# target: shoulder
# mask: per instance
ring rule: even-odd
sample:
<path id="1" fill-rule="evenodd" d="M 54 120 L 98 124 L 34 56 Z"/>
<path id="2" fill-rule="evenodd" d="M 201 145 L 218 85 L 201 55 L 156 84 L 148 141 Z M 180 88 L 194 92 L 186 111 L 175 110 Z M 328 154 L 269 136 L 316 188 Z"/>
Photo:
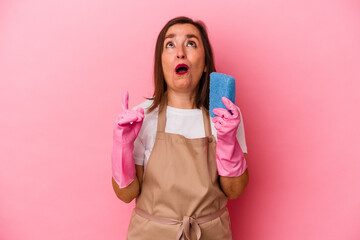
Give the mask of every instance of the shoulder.
<path id="1" fill-rule="evenodd" d="M 135 110 L 140 107 L 143 108 L 145 116 L 146 117 L 148 115 L 155 115 L 153 114 L 157 115 L 158 111 L 158 107 L 157 107 L 150 113 L 149 114 L 149 109 L 152 105 L 153 104 L 153 100 L 151 100 L 147 99 L 131 109 Z"/>
<path id="2" fill-rule="evenodd" d="M 151 104 L 152 106 L 153 100 L 148 100 L 148 99 L 142 102 L 136 106 L 131 109 L 135 110 L 140 107 L 144 109 L 144 112 L 147 112 L 147 109 L 150 108 Z"/>
<path id="3" fill-rule="evenodd" d="M 153 102 L 153 100 L 149 100 L 147 99 L 131 109 L 135 110 L 141 107 L 144 111 L 144 115 L 143 126 L 142 128 L 148 128 L 145 126 L 149 126 L 153 127 L 155 123 L 156 125 L 158 114 L 158 107 L 156 107 L 153 111 L 149 113 L 148 110 L 151 106 Z"/>

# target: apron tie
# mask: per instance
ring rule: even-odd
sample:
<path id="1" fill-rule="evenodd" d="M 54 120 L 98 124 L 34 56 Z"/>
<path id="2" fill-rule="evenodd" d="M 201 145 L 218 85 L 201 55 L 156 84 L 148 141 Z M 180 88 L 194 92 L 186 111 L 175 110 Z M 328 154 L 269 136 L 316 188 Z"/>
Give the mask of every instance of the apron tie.
<path id="1" fill-rule="evenodd" d="M 190 228 L 192 227 L 196 234 L 197 238 L 197 240 L 199 240 L 201 236 L 201 230 L 199 225 L 197 221 L 193 218 L 188 216 L 184 216 L 179 229 L 176 236 L 176 240 L 191 240 L 190 237 Z"/>
<path id="2" fill-rule="evenodd" d="M 194 230 L 196 234 L 197 240 L 199 240 L 201 236 L 201 230 L 199 224 L 200 224 L 211 221 L 217 218 L 222 215 L 225 211 L 226 209 L 226 205 L 225 207 L 218 211 L 212 214 L 202 217 L 196 219 L 188 216 L 184 216 L 182 221 L 174 219 L 155 216 L 151 215 L 144 211 L 140 209 L 135 207 L 134 210 L 138 215 L 147 219 L 158 223 L 174 225 L 179 224 L 181 224 L 176 235 L 176 240 L 190 240 L 190 230 L 192 229 Z"/>

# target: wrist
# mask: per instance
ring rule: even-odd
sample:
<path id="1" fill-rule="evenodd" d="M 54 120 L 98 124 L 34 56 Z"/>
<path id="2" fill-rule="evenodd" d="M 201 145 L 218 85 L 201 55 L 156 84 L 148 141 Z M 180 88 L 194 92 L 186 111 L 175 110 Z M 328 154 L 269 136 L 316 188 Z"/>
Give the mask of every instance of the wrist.
<path id="1" fill-rule="evenodd" d="M 246 160 L 244 156 L 241 156 L 237 158 L 236 161 L 228 161 L 224 159 L 218 158 L 216 159 L 218 172 L 218 175 L 226 177 L 238 177 L 242 175 L 246 170 L 247 169 L 247 165 Z"/>
<path id="2" fill-rule="evenodd" d="M 232 134 L 217 134 L 217 143 L 229 145 L 233 145 L 237 142 L 238 142 L 236 135 Z"/>
<path id="3" fill-rule="evenodd" d="M 113 140 L 113 142 L 117 144 L 117 145 L 129 147 L 133 147 L 134 145 L 135 139 L 137 138 L 133 139 L 129 139 L 131 140 L 125 138 L 125 137 L 117 135 L 114 135 Z"/>
<path id="4" fill-rule="evenodd" d="M 134 179 L 136 177 L 136 173 L 135 164 L 133 158 L 133 144 L 126 144 L 118 146 L 116 145 L 113 146 L 112 157 L 111 155 L 112 161 L 112 175 L 120 187 L 121 188 L 128 186 Z"/>
<path id="5" fill-rule="evenodd" d="M 237 139 L 230 144 L 226 143 L 220 141 L 216 147 L 216 159 L 218 171 L 218 175 L 229 177 L 237 177 L 243 174 L 247 167 L 246 160 L 239 143 L 238 143 Z M 226 142 L 229 142 L 228 138 Z"/>

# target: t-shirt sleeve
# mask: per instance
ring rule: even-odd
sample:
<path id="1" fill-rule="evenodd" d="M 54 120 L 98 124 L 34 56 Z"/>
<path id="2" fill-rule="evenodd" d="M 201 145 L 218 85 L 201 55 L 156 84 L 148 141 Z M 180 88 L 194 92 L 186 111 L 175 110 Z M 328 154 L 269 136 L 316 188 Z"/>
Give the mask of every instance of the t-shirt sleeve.
<path id="1" fill-rule="evenodd" d="M 240 109 L 239 109 L 241 120 L 241 121 L 238 127 L 236 136 L 237 136 L 238 141 L 241 148 L 243 152 L 243 153 L 247 153 L 247 149 L 245 135 L 244 125 L 242 115 Z"/>
<path id="2" fill-rule="evenodd" d="M 145 154 L 145 145 L 144 145 L 142 140 L 143 130 L 144 127 L 142 126 L 134 142 L 133 156 L 135 164 L 144 166 Z M 135 110 L 142 105 L 139 105 L 133 108 L 131 109 Z"/>
<path id="3" fill-rule="evenodd" d="M 140 133 L 139 134 L 135 140 L 134 142 L 134 146 L 133 155 L 134 161 L 136 165 L 144 165 L 145 155 L 145 147 L 141 140 Z"/>

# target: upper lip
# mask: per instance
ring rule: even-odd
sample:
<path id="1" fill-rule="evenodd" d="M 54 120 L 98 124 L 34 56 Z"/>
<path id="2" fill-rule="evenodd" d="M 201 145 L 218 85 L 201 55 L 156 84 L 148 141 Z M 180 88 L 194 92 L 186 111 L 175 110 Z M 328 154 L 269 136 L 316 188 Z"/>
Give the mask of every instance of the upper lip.
<path id="1" fill-rule="evenodd" d="M 189 69 L 188 65 L 187 65 L 183 63 L 179 64 L 178 64 L 175 69 L 176 72 L 178 69 L 178 68 L 183 67 L 187 67 L 185 68 Z"/>

